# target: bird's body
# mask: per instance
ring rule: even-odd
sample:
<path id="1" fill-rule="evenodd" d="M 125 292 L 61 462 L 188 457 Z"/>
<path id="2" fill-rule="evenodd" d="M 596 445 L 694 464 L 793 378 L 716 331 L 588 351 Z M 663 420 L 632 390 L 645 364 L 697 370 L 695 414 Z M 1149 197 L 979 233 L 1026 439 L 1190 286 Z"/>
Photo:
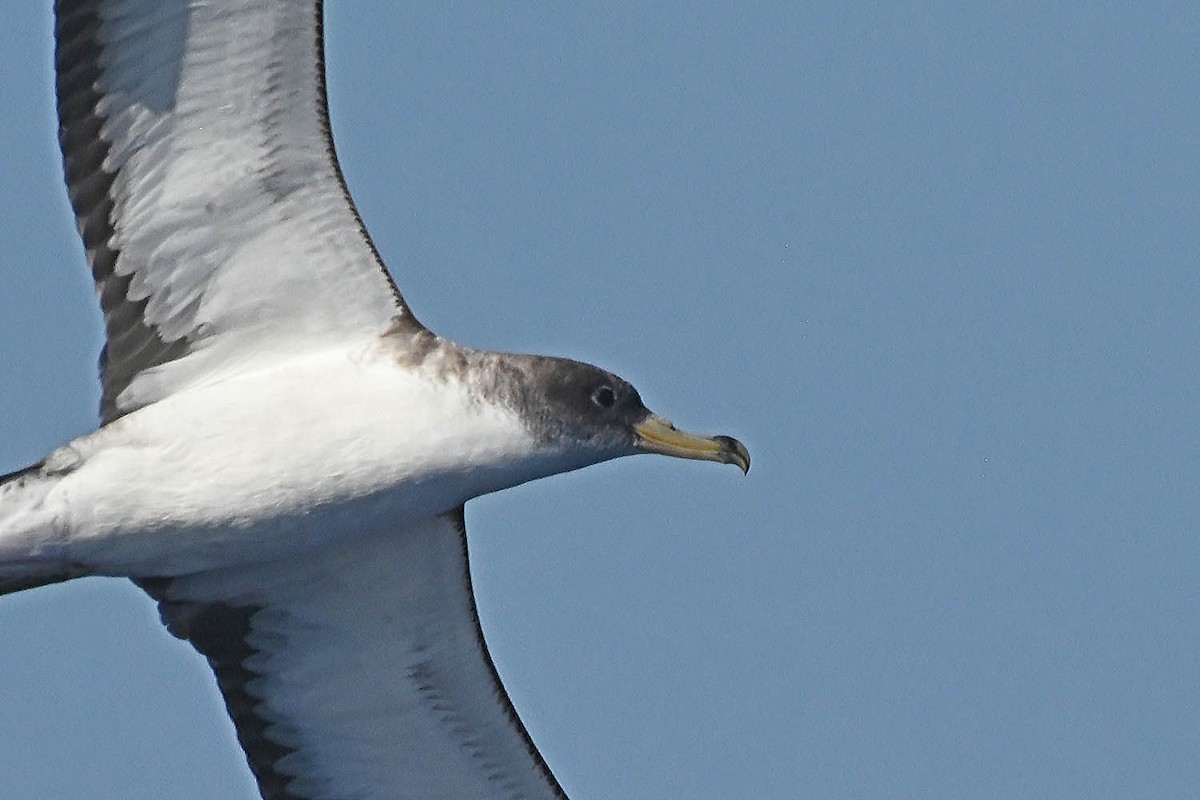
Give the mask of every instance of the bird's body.
<path id="1" fill-rule="evenodd" d="M 263 796 L 269 800 L 361 798 L 560 798 L 565 796 L 516 716 L 486 651 L 475 610 L 467 564 L 463 504 L 473 497 L 621 456 L 648 452 L 750 466 L 747 450 L 734 439 L 686 434 L 646 409 L 634 387 L 607 371 L 571 360 L 468 349 L 434 334 L 417 321 L 377 256 L 341 180 L 325 115 L 320 3 L 309 0 L 58 0 L 56 30 L 59 119 L 67 185 L 106 321 L 100 429 L 52 452 L 40 463 L 0 478 L 0 595 L 85 575 L 128 576 L 158 600 L 165 624 L 208 657 Z"/>
<path id="2" fill-rule="evenodd" d="M 352 519 L 348 536 L 393 527 L 449 511 L 473 497 L 558 471 L 542 455 L 515 410 L 474 395 L 459 373 L 443 374 L 437 364 L 400 365 L 386 336 L 356 347 L 305 354 L 195 386 L 138 410 L 50 454 L 43 469 L 53 487 L 37 486 L 41 498 L 22 533 L 10 528 L 0 545 L 113 575 L 172 575 L 283 555 L 300 548 L 334 542 Z M 17 482 L 4 486 L 4 508 L 21 509 Z"/>

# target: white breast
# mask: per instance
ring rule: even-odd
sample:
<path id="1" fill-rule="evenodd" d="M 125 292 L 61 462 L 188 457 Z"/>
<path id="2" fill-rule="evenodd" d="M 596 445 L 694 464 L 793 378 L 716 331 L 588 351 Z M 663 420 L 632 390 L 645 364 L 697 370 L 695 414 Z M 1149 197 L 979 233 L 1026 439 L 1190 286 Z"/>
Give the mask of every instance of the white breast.
<path id="1" fill-rule="evenodd" d="M 264 560 L 344 536 L 363 535 L 448 511 L 473 496 L 520 483 L 543 474 L 534 441 L 515 414 L 503 407 L 477 401 L 460 382 L 394 364 L 385 354 L 356 350 L 331 351 L 246 371 L 168 397 L 60 450 L 53 458 L 71 471 L 47 500 L 59 508 L 68 557 L 103 571 L 130 574 L 177 574 L 252 560 Z"/>

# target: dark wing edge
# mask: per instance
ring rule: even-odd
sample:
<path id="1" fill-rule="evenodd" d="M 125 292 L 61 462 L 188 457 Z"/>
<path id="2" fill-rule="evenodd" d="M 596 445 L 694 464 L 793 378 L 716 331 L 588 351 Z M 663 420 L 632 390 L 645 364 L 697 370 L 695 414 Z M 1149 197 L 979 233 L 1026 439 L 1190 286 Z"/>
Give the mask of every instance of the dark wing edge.
<path id="1" fill-rule="evenodd" d="M 341 189 L 344 201 L 352 214 L 363 242 L 368 248 L 386 279 L 396 305 L 407 312 L 397 318 L 397 323 L 414 332 L 424 329 L 423 325 L 419 322 L 402 296 L 398 286 L 388 270 L 369 232 L 353 199 L 336 151 L 328 102 L 324 25 L 324 0 L 317 0 L 315 9 L 316 19 L 316 49 L 318 64 L 318 76 L 317 97 L 320 126 L 332 171 Z"/>
<path id="2" fill-rule="evenodd" d="M 228 714 L 235 727 L 238 740 L 264 800 L 313 800 L 308 797 L 291 793 L 287 787 L 292 778 L 275 770 L 276 762 L 295 751 L 276 742 L 268 736 L 268 721 L 256 712 L 261 702 L 249 689 L 250 683 L 259 676 L 245 663 L 257 653 L 248 641 L 254 615 L 262 611 L 261 607 L 228 605 L 223 603 L 195 604 L 176 602 L 164 598 L 171 579 L 147 579 L 134 582 L 158 602 L 162 620 L 172 634 L 190 643 L 208 662 L 213 671 Z"/>
<path id="3" fill-rule="evenodd" d="M 132 301 L 129 297 L 133 274 L 120 275 L 115 272 L 120 253 L 111 244 L 115 233 L 112 188 L 118 173 L 103 169 L 112 146 L 99 135 L 105 118 L 96 111 L 103 98 L 97 87 L 101 76 L 102 48 L 99 41 L 101 0 L 55 0 L 55 54 L 56 94 L 59 124 L 58 134 L 68 195 L 91 270 L 106 327 L 106 341 L 98 360 L 103 388 L 100 413 L 105 423 L 121 415 L 116 406 L 117 398 L 139 371 L 178 359 L 188 352 L 187 340 L 165 341 L 156 329 L 143 323 L 143 314 L 150 297 Z"/>
<path id="4" fill-rule="evenodd" d="M 449 513 L 447 517 L 457 529 L 460 537 L 464 580 L 468 590 L 470 609 L 474 625 L 478 650 L 481 658 L 491 676 L 495 694 L 512 726 L 518 731 L 523 740 L 529 755 L 536 763 L 541 773 L 558 798 L 569 800 L 554 774 L 544 759 L 520 717 L 505 687 L 489 650 L 483 630 L 477 605 L 472 581 L 465 520 L 465 504 Z"/>

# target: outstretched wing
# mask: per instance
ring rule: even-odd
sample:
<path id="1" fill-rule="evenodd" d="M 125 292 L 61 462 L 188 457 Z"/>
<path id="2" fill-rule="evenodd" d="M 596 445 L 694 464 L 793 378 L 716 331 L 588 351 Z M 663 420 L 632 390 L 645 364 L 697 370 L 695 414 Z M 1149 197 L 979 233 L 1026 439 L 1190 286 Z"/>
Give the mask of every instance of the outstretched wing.
<path id="1" fill-rule="evenodd" d="M 398 532 L 269 564 L 138 583 L 159 601 L 164 621 L 175 635 L 190 641 L 210 662 L 265 800 L 450 800 L 565 800 L 565 796 L 516 715 L 486 650 L 471 591 L 461 507 L 456 513 L 432 519 Z"/>
<path id="2" fill-rule="evenodd" d="M 68 189 L 105 318 L 107 342 L 101 361 L 105 422 L 162 397 L 220 366 L 366 336 L 396 323 L 415 325 L 365 230 L 345 186 L 330 137 L 323 70 L 322 5 L 318 0 L 56 0 L 56 59 L 59 132 Z"/>

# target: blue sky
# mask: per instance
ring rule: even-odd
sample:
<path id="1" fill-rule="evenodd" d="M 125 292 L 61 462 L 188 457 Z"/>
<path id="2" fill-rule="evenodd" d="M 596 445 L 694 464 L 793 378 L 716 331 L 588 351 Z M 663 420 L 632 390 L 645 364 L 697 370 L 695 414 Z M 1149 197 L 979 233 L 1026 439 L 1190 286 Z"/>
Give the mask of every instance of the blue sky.
<path id="1" fill-rule="evenodd" d="M 1200 794 L 1200 515 L 1197 420 L 1200 209 L 1200 11 L 1188 4 L 907 3 L 408 4 L 330 2 L 328 51 L 333 124 L 343 165 L 363 216 L 416 313 L 435 330 L 471 345 L 581 357 L 630 377 L 650 405 L 686 427 L 742 437 L 756 458 L 753 472 L 649 458 L 623 460 L 476 501 L 467 507 L 483 624 L 509 691 L 555 772 L 574 798 L 1153 798 Z M 151 604 L 119 581 L 90 580 L 0 599 L 0 774 L 5 793 L 28 800 L 253 797 L 253 787 L 201 661 L 159 627 Z M 0 5 L 0 470 L 20 467 L 95 425 L 99 317 L 61 185 L 52 118 L 49 2 Z"/>

